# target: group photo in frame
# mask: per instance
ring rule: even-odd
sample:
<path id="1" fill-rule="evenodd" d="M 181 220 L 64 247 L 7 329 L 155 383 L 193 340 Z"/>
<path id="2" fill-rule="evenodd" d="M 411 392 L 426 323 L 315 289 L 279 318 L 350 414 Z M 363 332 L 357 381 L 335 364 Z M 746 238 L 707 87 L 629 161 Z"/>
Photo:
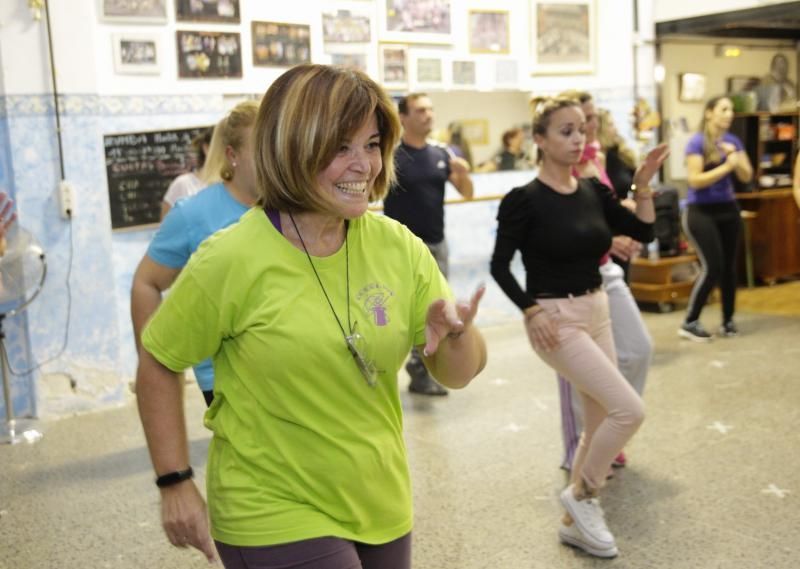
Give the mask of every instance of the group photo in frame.
<path id="1" fill-rule="evenodd" d="M 539 75 L 594 73 L 597 41 L 595 0 L 530 0 L 530 50 L 531 74 Z"/>
<path id="2" fill-rule="evenodd" d="M 506 54 L 510 52 L 509 27 L 509 12 L 497 10 L 470 10 L 468 16 L 468 40 L 470 53 L 490 53 Z"/>
<path id="3" fill-rule="evenodd" d="M 176 36 L 179 78 L 242 78 L 242 59 L 240 33 L 234 33 L 197 31 L 177 31 Z"/>
<path id="4" fill-rule="evenodd" d="M 409 81 L 408 72 L 408 50 L 407 46 L 391 44 L 379 46 L 380 79 L 383 86 L 390 90 L 404 90 L 408 88 Z"/>
<path id="5" fill-rule="evenodd" d="M 453 86 L 466 87 L 474 88 L 476 85 L 476 61 L 454 60 L 452 63 L 452 82 Z"/>
<path id="6" fill-rule="evenodd" d="M 254 21 L 251 26 L 252 38 L 253 66 L 262 66 L 289 67 L 296 65 L 311 62 L 310 26 L 302 24 Z"/>
<path id="7" fill-rule="evenodd" d="M 351 44 L 368 43 L 372 40 L 371 29 L 371 18 L 370 13 L 344 9 L 340 9 L 333 11 L 322 12 L 322 18 L 323 40 L 325 44 Z"/>
<path id="8" fill-rule="evenodd" d="M 330 52 L 331 64 L 358 70 L 366 73 L 368 72 L 367 55 L 363 53 L 355 52 Z"/>
<path id="9" fill-rule="evenodd" d="M 116 74 L 160 74 L 160 69 L 158 36 L 138 34 L 113 34 L 112 39 L 112 49 L 114 57 L 114 69 Z"/>
<path id="10" fill-rule="evenodd" d="M 103 20 L 113 21 L 123 23 L 165 23 L 167 20 L 166 0 L 98 0 L 99 4 L 100 15 Z"/>
<path id="11" fill-rule="evenodd" d="M 452 44 L 452 0 L 378 0 L 380 8 L 380 21 L 379 40 L 383 42 L 392 42 L 438 44 Z"/>
<path id="12" fill-rule="evenodd" d="M 175 0 L 176 20 L 180 22 L 203 22 L 226 23 L 240 23 L 240 4 L 239 0 Z"/>
<path id="13" fill-rule="evenodd" d="M 444 62 L 442 56 L 438 54 L 420 53 L 412 53 L 413 82 L 415 90 L 440 89 L 444 86 Z"/>

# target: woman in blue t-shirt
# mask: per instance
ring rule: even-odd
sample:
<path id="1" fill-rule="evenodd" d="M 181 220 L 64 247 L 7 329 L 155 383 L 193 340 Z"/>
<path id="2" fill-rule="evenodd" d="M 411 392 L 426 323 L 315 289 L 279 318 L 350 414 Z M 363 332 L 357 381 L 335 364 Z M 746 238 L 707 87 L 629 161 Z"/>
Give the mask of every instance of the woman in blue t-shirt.
<path id="1" fill-rule="evenodd" d="M 722 324 L 718 333 L 723 336 L 734 336 L 739 333 L 733 321 L 736 287 L 736 254 L 741 224 L 739 207 L 735 200 L 732 173 L 742 182 L 749 182 L 753 174 L 752 166 L 740 140 L 728 132 L 733 119 L 733 102 L 726 96 L 716 96 L 706 103 L 700 129 L 687 143 L 686 158 L 689 188 L 687 200 L 688 205 L 683 214 L 684 230 L 696 249 L 702 269 L 691 293 L 686 317 L 678 332 L 680 336 L 699 342 L 709 342 L 712 337 L 699 322 L 700 313 L 713 287 L 719 285 L 722 296 Z"/>

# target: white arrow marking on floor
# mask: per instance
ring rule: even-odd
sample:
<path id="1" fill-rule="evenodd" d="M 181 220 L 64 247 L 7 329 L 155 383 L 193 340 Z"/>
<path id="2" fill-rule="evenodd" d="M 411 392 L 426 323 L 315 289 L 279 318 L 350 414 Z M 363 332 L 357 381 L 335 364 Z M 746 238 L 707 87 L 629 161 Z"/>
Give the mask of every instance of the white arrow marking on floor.
<path id="1" fill-rule="evenodd" d="M 722 434 L 727 434 L 727 432 L 733 428 L 733 426 L 724 424 L 719 421 L 715 421 L 715 422 L 707 426 L 707 430 L 708 429 L 716 430 Z"/>
<path id="2" fill-rule="evenodd" d="M 788 490 L 778 488 L 775 484 L 770 484 L 766 489 L 762 489 L 762 493 L 774 495 L 779 498 L 784 498 L 787 494 L 792 493 Z"/>
<path id="3" fill-rule="evenodd" d="M 515 423 L 511 423 L 502 428 L 504 429 L 502 430 L 513 432 L 519 432 L 523 430 L 527 430 L 529 428 L 526 426 L 522 426 Z"/>

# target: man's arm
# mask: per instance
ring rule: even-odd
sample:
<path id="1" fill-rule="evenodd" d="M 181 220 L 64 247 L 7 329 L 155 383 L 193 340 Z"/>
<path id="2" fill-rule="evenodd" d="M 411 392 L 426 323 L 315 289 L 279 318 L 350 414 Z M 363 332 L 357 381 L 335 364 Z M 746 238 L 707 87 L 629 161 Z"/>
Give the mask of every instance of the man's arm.
<path id="1" fill-rule="evenodd" d="M 468 163 L 462 158 L 451 156 L 449 165 L 451 173 L 448 179 L 455 187 L 460 194 L 467 200 L 471 200 L 474 194 L 474 190 L 472 181 L 469 175 L 470 168 Z"/>
<path id="2" fill-rule="evenodd" d="M 181 268 L 171 268 L 156 262 L 146 254 L 140 262 L 134 275 L 131 292 L 131 314 L 138 354 L 141 346 L 141 333 L 148 320 L 160 305 L 162 292 L 170 287 L 180 272 Z"/>

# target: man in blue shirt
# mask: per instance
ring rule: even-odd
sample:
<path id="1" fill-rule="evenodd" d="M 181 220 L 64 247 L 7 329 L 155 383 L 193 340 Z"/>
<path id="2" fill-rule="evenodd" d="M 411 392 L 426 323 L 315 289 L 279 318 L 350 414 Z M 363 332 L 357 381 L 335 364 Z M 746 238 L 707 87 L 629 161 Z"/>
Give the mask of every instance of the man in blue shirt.
<path id="1" fill-rule="evenodd" d="M 444 229 L 444 206 L 445 184 L 449 180 L 466 200 L 473 198 L 473 186 L 469 174 L 470 166 L 464 159 L 456 157 L 446 146 L 426 139 L 432 130 L 434 117 L 433 104 L 425 93 L 412 93 L 403 98 L 399 104 L 400 119 L 404 130 L 401 142 L 395 153 L 395 160 L 397 181 L 384 201 L 384 214 L 401 222 L 426 243 L 444 275 L 448 275 L 448 257 Z M 446 395 L 447 391 L 432 379 L 415 349 L 405 367 L 411 378 L 410 391 L 427 395 Z"/>

